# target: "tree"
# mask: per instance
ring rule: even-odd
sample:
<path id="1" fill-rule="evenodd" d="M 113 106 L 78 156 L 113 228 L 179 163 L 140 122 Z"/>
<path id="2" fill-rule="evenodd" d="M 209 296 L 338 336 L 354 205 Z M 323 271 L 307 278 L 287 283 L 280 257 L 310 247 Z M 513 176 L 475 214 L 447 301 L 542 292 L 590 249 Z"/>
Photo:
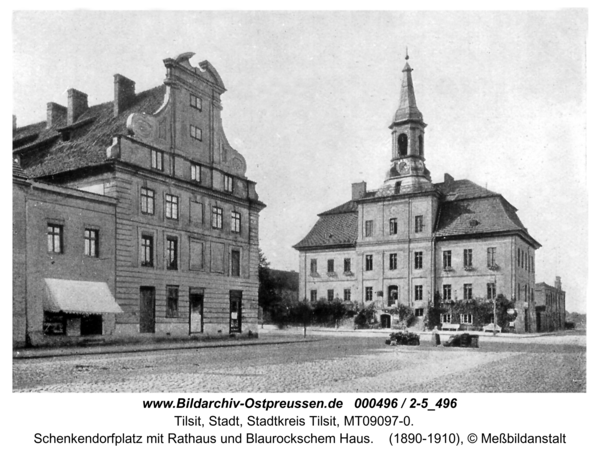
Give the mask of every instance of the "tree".
<path id="1" fill-rule="evenodd" d="M 282 312 L 279 304 L 281 299 L 277 293 L 275 283 L 270 272 L 270 264 L 263 252 L 259 248 L 259 305 L 263 311 L 263 324 L 264 322 L 264 315 L 268 315 L 273 322 L 280 322 L 281 320 Z"/>

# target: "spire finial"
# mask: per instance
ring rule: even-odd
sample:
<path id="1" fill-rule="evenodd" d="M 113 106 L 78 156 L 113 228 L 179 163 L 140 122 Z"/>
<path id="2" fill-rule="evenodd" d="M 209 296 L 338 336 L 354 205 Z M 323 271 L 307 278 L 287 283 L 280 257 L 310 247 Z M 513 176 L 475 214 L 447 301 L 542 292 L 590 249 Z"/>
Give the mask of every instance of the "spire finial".
<path id="1" fill-rule="evenodd" d="M 405 60 L 409 60 L 408 49 L 407 45 L 406 47 L 406 53 Z"/>

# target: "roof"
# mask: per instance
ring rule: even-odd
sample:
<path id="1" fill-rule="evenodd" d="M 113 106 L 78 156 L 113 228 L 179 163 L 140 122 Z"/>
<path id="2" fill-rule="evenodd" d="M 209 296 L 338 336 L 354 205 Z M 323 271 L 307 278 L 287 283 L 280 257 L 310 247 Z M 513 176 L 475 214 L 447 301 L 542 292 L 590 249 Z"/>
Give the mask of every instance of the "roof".
<path id="1" fill-rule="evenodd" d="M 455 235 L 476 234 L 520 230 L 526 230 L 508 203 L 504 203 L 501 196 L 492 197 L 465 199 L 450 202 L 446 202 L 441 205 L 441 210 L 435 236 L 439 237 Z"/>
<path id="2" fill-rule="evenodd" d="M 15 177 L 23 179 L 27 179 L 27 175 L 24 173 L 18 161 L 17 160 L 13 160 L 13 177 Z"/>
<path id="3" fill-rule="evenodd" d="M 449 177 L 445 182 L 434 184 L 434 187 L 444 195 L 447 201 L 451 201 L 463 199 L 467 199 L 492 196 L 499 196 L 499 193 L 494 192 L 474 183 L 467 179 L 459 180 L 455 180 Z"/>
<path id="4" fill-rule="evenodd" d="M 501 194 L 486 189 L 468 180 L 454 180 L 450 177 L 444 182 L 433 185 L 443 195 L 435 233 L 435 237 L 462 236 L 520 232 L 533 246 L 541 246 L 538 242 L 530 236 L 516 213 L 517 209 L 507 202 Z M 294 246 L 297 250 L 355 246 L 358 238 L 358 223 L 357 200 L 352 200 L 319 214 L 319 219 L 304 239 Z M 372 193 L 367 193 L 363 199 L 374 196 Z"/>
<path id="5" fill-rule="evenodd" d="M 46 122 L 41 122 L 16 129 L 13 135 L 13 152 L 18 153 L 21 158 L 21 164 L 28 177 L 39 177 L 98 164 L 106 161 L 106 150 L 111 144 L 114 136 L 127 133 L 126 120 L 131 113 L 153 113 L 162 105 L 166 87 L 162 85 L 136 94 L 129 107 L 115 117 L 113 101 L 107 102 L 89 107 L 70 127 L 72 137 L 67 141 L 62 141 L 60 130 L 66 127 L 66 118 L 60 118 L 52 128 L 46 128 Z"/>
<path id="6" fill-rule="evenodd" d="M 351 247 L 356 245 L 358 229 L 358 220 L 357 205 L 355 201 L 350 201 L 328 211 L 318 214 L 320 218 L 305 238 L 293 247 L 296 249 Z"/>

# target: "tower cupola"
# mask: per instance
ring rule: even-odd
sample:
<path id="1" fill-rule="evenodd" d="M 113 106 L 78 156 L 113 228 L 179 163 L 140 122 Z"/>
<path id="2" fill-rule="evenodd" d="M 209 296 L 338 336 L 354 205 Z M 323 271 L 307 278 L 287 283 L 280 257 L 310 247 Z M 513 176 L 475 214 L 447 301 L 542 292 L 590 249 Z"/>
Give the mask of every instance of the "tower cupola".
<path id="1" fill-rule="evenodd" d="M 390 127 L 392 131 L 392 163 L 386 177 L 386 184 L 393 184 L 396 188 L 415 187 L 415 185 L 419 187 L 431 185 L 430 173 L 425 166 L 425 151 L 424 132 L 426 125 L 423 120 L 423 116 L 417 106 L 412 77 L 413 70 L 408 62 L 409 57 L 407 52 L 406 63 L 402 71 L 402 80 L 399 104 Z"/>

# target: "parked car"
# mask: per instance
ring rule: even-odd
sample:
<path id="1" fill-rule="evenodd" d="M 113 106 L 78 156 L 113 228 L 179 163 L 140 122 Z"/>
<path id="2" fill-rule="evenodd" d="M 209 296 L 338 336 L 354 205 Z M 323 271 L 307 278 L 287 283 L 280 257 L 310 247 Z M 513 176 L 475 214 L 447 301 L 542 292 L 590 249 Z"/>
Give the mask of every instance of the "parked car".
<path id="1" fill-rule="evenodd" d="M 479 335 L 472 335 L 468 333 L 461 333 L 463 334 L 451 336 L 443 345 L 446 347 L 474 347 L 479 348 Z"/>
<path id="2" fill-rule="evenodd" d="M 488 332 L 493 332 L 495 331 L 499 333 L 502 331 L 502 328 L 499 326 L 492 323 L 489 324 L 482 327 L 483 332 L 485 332 L 490 331 Z"/>
<path id="3" fill-rule="evenodd" d="M 406 331 L 401 331 L 399 332 L 394 332 L 389 335 L 389 339 L 384 342 L 389 345 L 420 345 L 420 339 L 418 334 Z"/>

